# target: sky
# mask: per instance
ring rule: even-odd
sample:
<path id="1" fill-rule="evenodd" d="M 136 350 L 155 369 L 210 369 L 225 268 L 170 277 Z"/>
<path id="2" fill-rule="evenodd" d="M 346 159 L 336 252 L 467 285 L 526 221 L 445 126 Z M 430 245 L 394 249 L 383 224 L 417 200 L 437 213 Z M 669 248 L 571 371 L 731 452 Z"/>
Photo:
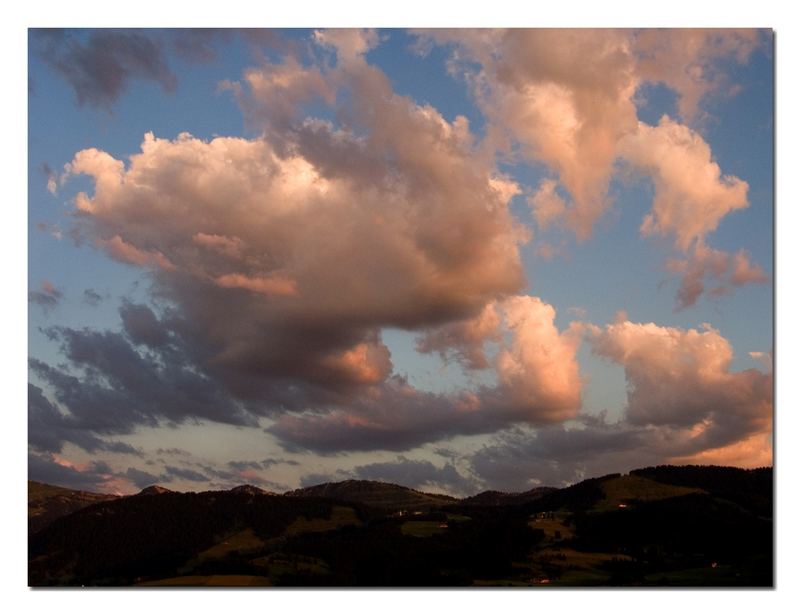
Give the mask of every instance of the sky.
<path id="1" fill-rule="evenodd" d="M 709 463 L 752 467 L 772 464 L 773 400 L 773 33 L 769 30 L 35 30 L 28 36 L 28 478 L 85 490 L 131 493 L 156 482 L 174 490 L 207 490 L 248 483 L 279 492 L 328 480 L 379 479 L 429 491 L 466 495 L 486 489 L 522 490 L 663 463 Z"/>

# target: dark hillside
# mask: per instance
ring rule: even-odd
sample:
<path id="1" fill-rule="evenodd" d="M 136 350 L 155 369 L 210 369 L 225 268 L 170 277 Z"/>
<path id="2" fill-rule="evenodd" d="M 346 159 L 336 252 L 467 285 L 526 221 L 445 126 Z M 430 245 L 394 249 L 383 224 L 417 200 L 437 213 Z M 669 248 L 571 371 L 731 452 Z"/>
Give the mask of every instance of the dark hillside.
<path id="1" fill-rule="evenodd" d="M 689 465 L 685 466 L 673 466 L 665 465 L 638 469 L 630 472 L 631 475 L 636 475 L 667 484 L 699 488 L 714 496 L 734 502 L 766 518 L 771 518 L 773 513 L 773 469 L 769 467 L 753 469 L 743 469 L 734 467 Z"/>
<path id="2" fill-rule="evenodd" d="M 198 553 L 211 547 L 224 535 L 239 528 L 250 527 L 258 538 L 265 540 L 279 536 L 299 517 L 316 518 L 330 518 L 333 505 L 331 501 L 314 498 L 288 498 L 221 491 L 198 493 L 164 493 L 157 496 L 134 496 L 95 505 L 59 519 L 32 537 L 29 543 L 29 580 L 31 585 L 66 584 L 109 585 L 130 584 L 138 577 L 175 575 L 180 566 Z"/>
<path id="3" fill-rule="evenodd" d="M 348 480 L 340 482 L 325 483 L 284 493 L 286 497 L 322 497 L 341 501 L 361 503 L 380 509 L 391 510 L 429 510 L 459 501 L 451 496 L 425 493 L 394 484 L 364 480 Z"/>
<path id="4" fill-rule="evenodd" d="M 103 494 L 69 489 L 28 480 L 28 530 L 29 534 L 35 533 L 48 525 L 56 519 L 96 503 L 116 499 L 116 495 Z"/>

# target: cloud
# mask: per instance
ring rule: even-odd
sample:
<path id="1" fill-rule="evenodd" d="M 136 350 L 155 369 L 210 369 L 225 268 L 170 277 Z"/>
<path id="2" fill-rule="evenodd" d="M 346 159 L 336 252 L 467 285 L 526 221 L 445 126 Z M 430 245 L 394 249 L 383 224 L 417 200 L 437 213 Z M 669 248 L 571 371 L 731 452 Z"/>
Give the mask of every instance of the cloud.
<path id="1" fill-rule="evenodd" d="M 555 326 L 556 309 L 537 298 L 520 296 L 508 299 L 503 305 L 505 311 L 506 323 L 513 336 L 513 342 L 502 348 L 497 358 L 497 370 L 501 389 L 507 391 L 509 398 L 527 414 L 530 410 L 534 421 L 557 422 L 573 418 L 580 407 L 581 383 L 576 355 L 581 339 L 578 329 L 571 329 L 561 332 Z"/>
<path id="2" fill-rule="evenodd" d="M 28 294 L 28 301 L 41 307 L 44 312 L 48 313 L 58 306 L 63 297 L 63 293 L 52 285 L 51 281 L 43 280 L 40 290 L 31 290 Z"/>
<path id="3" fill-rule="evenodd" d="M 670 464 L 688 464 L 733 466 L 749 468 L 772 466 L 773 462 L 773 438 L 772 433 L 756 433 L 741 440 L 728 445 L 702 451 L 692 454 L 668 458 L 666 462 Z"/>
<path id="4" fill-rule="evenodd" d="M 773 351 L 768 352 L 752 351 L 748 353 L 751 358 L 759 363 L 764 371 L 771 373 L 773 371 L 774 363 Z"/>
<path id="5" fill-rule="evenodd" d="M 165 270 L 174 270 L 175 266 L 158 250 L 150 250 L 146 251 L 138 248 L 126 242 L 118 235 L 108 239 L 102 239 L 97 243 L 106 249 L 109 254 L 115 259 L 124 263 L 141 266 L 150 266 L 159 267 Z"/>
<path id="6" fill-rule="evenodd" d="M 515 195 L 526 194 L 541 227 L 564 223 L 584 238 L 609 204 L 606 193 L 619 156 L 654 180 L 656 195 L 645 231 L 671 236 L 684 256 L 695 257 L 683 299 L 689 305 L 704 277 L 722 277 L 734 286 L 760 277 L 745 255 L 728 256 L 725 273 L 700 247 L 725 215 L 746 205 L 747 183 L 723 176 L 706 143 L 695 132 L 665 117 L 657 127 L 638 123 L 633 98 L 640 81 L 630 31 L 459 32 L 455 39 L 481 67 L 467 75 L 490 122 L 485 140 L 479 141 L 464 116 L 447 119 L 432 107 L 395 93 L 387 76 L 364 58 L 379 40 L 369 31 L 316 32 L 314 52 L 304 58 L 293 52 L 246 71 L 240 82 L 227 84 L 260 136 L 253 138 L 216 137 L 207 141 L 183 133 L 171 140 L 145 134 L 140 151 L 123 160 L 93 148 L 76 153 L 65 176 L 88 175 L 94 188 L 76 196 L 75 230 L 110 257 L 147 270 L 159 308 L 122 303 L 122 333 L 52 328 L 70 366 L 57 369 L 33 359 L 31 365 L 70 420 L 95 434 L 130 433 L 138 426 L 204 420 L 254 427 L 268 416 L 268 430 L 287 448 L 330 453 L 345 450 L 401 450 L 461 434 L 487 434 L 521 424 L 543 428 L 580 417 L 582 381 L 576 356 L 585 324 L 558 329 L 553 306 L 527 295 L 519 248 L 531 237 L 508 210 Z M 733 420 L 714 410 L 691 421 L 679 404 L 639 406 L 651 383 L 618 355 L 608 330 L 591 336 L 594 350 L 624 365 L 633 390 L 628 409 L 631 428 L 694 429 L 711 420 L 681 455 L 728 444 L 762 426 L 747 407 L 761 398 L 763 384 L 756 374 L 719 376 L 731 385 L 726 397 L 715 379 L 693 381 L 711 400 L 740 401 Z M 494 368 L 495 382 L 448 395 L 417 390 L 396 373 L 380 332 L 387 327 L 419 333 L 418 349 L 459 361 L 466 369 Z M 544 162 L 556 177 L 544 180 L 533 195 L 497 169 L 497 152 L 512 155 L 519 149 L 527 162 Z M 233 480 L 231 468 L 203 470 L 208 479 Z M 321 103 L 331 120 L 306 116 Z M 692 161 L 688 182 L 678 162 L 685 157 Z M 657 416 L 678 415 L 674 424 Z"/>
<path id="7" fill-rule="evenodd" d="M 703 242 L 699 242 L 691 249 L 687 259 L 671 259 L 667 261 L 667 270 L 681 275 L 681 282 L 677 295 L 677 308 L 682 309 L 692 306 L 706 290 L 706 280 L 713 280 L 717 285 L 709 291 L 717 296 L 729 293 L 732 287 L 739 287 L 752 283 L 768 283 L 768 278 L 761 267 L 750 262 L 749 254 L 743 249 L 733 254 L 707 247 Z"/>
<path id="8" fill-rule="evenodd" d="M 195 463 L 207 477 L 211 487 L 227 490 L 245 483 L 251 484 L 274 491 L 279 492 L 288 490 L 287 485 L 263 477 L 260 472 L 261 468 L 257 463 L 253 465 L 240 461 L 231 461 L 226 466 L 233 470 L 222 469 L 207 463 Z M 200 481 L 201 474 L 194 472 L 194 477 L 191 481 Z"/>
<path id="9" fill-rule="evenodd" d="M 185 450 L 178 448 L 158 448 L 155 453 L 159 455 L 180 456 L 189 456 L 192 454 Z"/>
<path id="10" fill-rule="evenodd" d="M 156 475 L 131 467 L 129 467 L 122 475 L 136 486 L 141 489 L 145 488 L 149 486 L 169 481 L 169 479 L 165 479 L 166 476 L 161 475 L 161 476 Z"/>
<path id="11" fill-rule="evenodd" d="M 558 223 L 564 220 L 567 210 L 567 203 L 556 190 L 558 182 L 552 179 L 543 179 L 540 183 L 537 191 L 528 198 L 528 203 L 539 227 L 546 230 L 550 225 Z"/>
<path id="12" fill-rule="evenodd" d="M 45 483 L 59 485 L 67 488 L 97 492 L 119 492 L 119 484 L 108 465 L 102 462 L 91 462 L 83 466 L 76 465 L 54 454 L 41 454 L 29 452 L 28 457 L 28 479 Z"/>
<path id="13" fill-rule="evenodd" d="M 742 286 L 751 283 L 765 283 L 769 280 L 762 268 L 758 265 L 750 262 L 749 255 L 746 250 L 740 250 L 733 255 L 731 264 L 732 272 L 729 282 L 735 286 Z"/>
<path id="14" fill-rule="evenodd" d="M 685 456 L 735 444 L 755 434 L 772 432 L 773 375 L 752 369 L 736 372 L 729 371 L 734 352 L 729 343 L 718 331 L 707 325 L 700 329 L 682 329 L 621 321 L 602 328 L 592 328 L 589 336 L 593 351 L 623 366 L 628 384 L 626 419 L 631 425 L 665 427 L 681 431 L 683 451 L 676 445 L 672 454 Z"/>
<path id="15" fill-rule="evenodd" d="M 141 456 L 141 452 L 132 446 L 122 442 L 104 440 L 96 436 L 81 423 L 72 416 L 62 412 L 45 397 L 41 388 L 29 383 L 28 388 L 28 445 L 40 452 L 61 452 L 65 443 L 71 443 L 91 453 L 98 451 L 104 451 L 121 454 L 130 454 Z"/>
<path id="16" fill-rule="evenodd" d="M 642 430 L 623 423 L 607 423 L 604 418 L 598 419 L 585 418 L 582 425 L 571 427 L 556 425 L 538 429 L 534 432 L 526 428 L 517 428 L 500 433 L 480 449 L 465 459 L 476 476 L 491 488 L 513 492 L 527 490 L 537 486 L 549 486 L 562 487 L 588 478 L 657 463 L 661 456 L 647 445 L 648 440 Z"/>
<path id="17" fill-rule="evenodd" d="M 772 34 L 765 30 L 745 29 L 720 29 L 680 28 L 676 29 L 649 29 L 638 31 L 633 38 L 633 49 L 637 57 L 637 69 L 643 80 L 663 83 L 678 94 L 678 108 L 683 119 L 690 122 L 702 117 L 701 103 L 711 94 L 719 91 L 728 82 L 724 65 L 731 60 L 743 65 L 758 46 L 765 44 Z"/>
<path id="18" fill-rule="evenodd" d="M 463 495 L 472 494 L 478 489 L 475 480 L 460 473 L 452 463 L 447 463 L 441 468 L 426 460 L 413 460 L 399 455 L 394 461 L 373 463 L 354 467 L 351 473 L 358 479 L 383 481 L 394 483 L 418 490 L 434 489 L 443 490 L 456 495 Z"/>
<path id="19" fill-rule="evenodd" d="M 216 278 L 215 283 L 221 287 L 226 288 L 238 288 L 261 294 L 268 295 L 291 296 L 297 294 L 296 284 L 293 280 L 282 277 L 278 275 L 273 275 L 266 277 L 257 276 L 253 277 L 236 273 L 229 273 Z"/>
<path id="20" fill-rule="evenodd" d="M 33 29 L 32 33 L 37 52 L 43 60 L 69 84 L 74 92 L 79 105 L 88 105 L 110 111 L 114 103 L 128 88 L 131 81 L 137 79 L 154 82 L 167 92 L 175 91 L 177 78 L 168 66 L 162 45 L 154 36 L 142 31 L 94 30 L 86 34 L 79 30 L 57 30 Z"/>
<path id="21" fill-rule="evenodd" d="M 723 63 L 733 57 L 738 63 L 745 63 L 764 35 L 758 30 L 704 30 L 528 29 L 501 30 L 439 30 L 419 32 L 422 40 L 454 46 L 450 62 L 450 71 L 464 76 L 488 122 L 492 142 L 502 150 L 513 151 L 516 143 L 524 159 L 534 163 L 544 162 L 558 177 L 559 182 L 571 196 L 570 202 L 556 197 L 552 178 L 540 187 L 536 209 L 545 227 L 559 218 L 582 239 L 588 238 L 595 222 L 612 204 L 606 195 L 621 141 L 637 132 L 636 93 L 643 84 L 662 82 L 679 94 L 679 106 L 685 119 L 692 119 L 698 112 L 700 102 L 724 81 Z"/>
<path id="22" fill-rule="evenodd" d="M 217 46 L 222 43 L 228 43 L 237 31 L 231 29 L 211 28 L 191 28 L 171 31 L 171 47 L 180 58 L 190 63 L 203 64 L 215 61 L 218 57 Z"/>
<path id="23" fill-rule="evenodd" d="M 47 181 L 46 185 L 48 190 L 51 194 L 55 195 L 57 190 L 57 174 L 47 163 L 43 163 L 40 168 L 45 177 Z"/>
<path id="24" fill-rule="evenodd" d="M 509 30 L 438 30 L 419 33 L 426 45 L 435 42 L 451 46 L 450 71 L 464 77 L 488 122 L 486 145 L 513 160 L 546 165 L 555 176 L 543 179 L 536 190 L 526 190 L 528 203 L 539 228 L 567 227 L 581 240 L 588 238 L 596 221 L 614 204 L 607 191 L 622 161 L 653 179 L 656 197 L 641 227 L 642 235 L 669 235 L 684 254 L 704 241 L 726 215 L 747 206 L 748 183 L 736 177 L 723 175 L 706 142 L 693 130 L 665 116 L 656 127 L 638 121 L 636 103 L 642 85 L 661 82 L 676 92 L 683 120 L 691 121 L 701 114 L 700 104 L 721 88 L 731 59 L 743 64 L 767 36 L 760 30 L 679 30 L 535 30 L 513 29 Z M 705 273 L 696 261 L 684 278 L 678 300 L 681 307 L 692 305 L 703 290 L 701 280 Z M 765 279 L 758 265 L 743 266 L 734 286 Z M 552 251 L 546 243 L 537 248 L 545 257 Z M 715 289 L 717 295 L 731 291 L 731 285 Z"/>
<path id="25" fill-rule="evenodd" d="M 455 357 L 465 368 L 474 370 L 485 369 L 490 366 L 483 347 L 488 340 L 498 342 L 500 338 L 499 328 L 501 321 L 494 303 L 489 303 L 476 318 L 446 324 L 437 328 L 428 330 L 421 336 L 417 338 L 416 350 L 421 353 L 438 353 L 443 360 L 447 360 L 451 356 Z"/>
<path id="26" fill-rule="evenodd" d="M 475 352 L 483 352 L 482 342 L 496 340 L 499 349 L 495 361 L 498 384 L 452 394 L 435 394 L 417 390 L 401 377 L 394 376 L 379 386 L 374 386 L 362 397 L 351 400 L 347 407 L 330 411 L 281 416 L 267 430 L 287 445 L 328 453 L 340 450 L 402 450 L 458 434 L 488 433 L 502 429 L 513 423 L 547 424 L 575 418 L 580 407 L 582 386 L 576 356 L 581 337 L 579 329 L 558 330 L 554 324 L 555 309 L 535 297 L 512 297 L 491 307 L 504 318 L 496 321 L 496 328 L 483 327 L 486 337 L 481 340 L 474 336 L 475 327 L 468 325 L 447 326 L 444 334 L 428 334 L 438 343 L 437 350 L 447 353 L 450 346 L 459 351 L 469 343 Z M 466 341 L 458 336 L 459 332 L 467 335 Z"/>
<path id="27" fill-rule="evenodd" d="M 520 155 L 529 162 L 547 164 L 572 198 L 559 203 L 550 195 L 547 208 L 543 207 L 546 193 L 541 193 L 539 211 L 562 215 L 564 223 L 582 239 L 588 238 L 594 223 L 610 205 L 606 194 L 617 154 L 616 145 L 623 136 L 636 128 L 636 109 L 633 99 L 638 83 L 628 32 L 604 29 L 576 30 L 546 29 L 530 30 L 511 29 L 507 30 L 462 30 L 426 32 L 432 39 L 457 45 L 452 69 L 465 76 L 482 111 L 488 120 L 491 137 L 497 147 L 510 152 L 518 145 Z M 547 225 L 555 220 L 554 215 L 540 214 Z"/>
<path id="28" fill-rule="evenodd" d="M 154 348 L 163 347 L 170 343 L 169 331 L 158 319 L 152 310 L 147 305 L 132 303 L 124 300 L 119 311 L 125 333 L 136 345 L 144 345 Z"/>
<path id="29" fill-rule="evenodd" d="M 88 305 L 93 306 L 97 306 L 104 301 L 104 297 L 94 290 L 90 288 L 86 288 L 83 293 L 83 302 Z"/>
<path id="30" fill-rule="evenodd" d="M 279 458 L 270 458 L 264 459 L 261 463 L 264 469 L 268 469 L 273 466 L 277 464 L 286 464 L 292 466 L 299 466 L 301 463 L 295 460 Z"/>
<path id="31" fill-rule="evenodd" d="M 313 473 L 302 476 L 300 480 L 301 487 L 312 486 L 327 482 L 333 482 L 351 479 L 387 482 L 422 491 L 443 491 L 456 496 L 472 495 L 478 488 L 478 484 L 473 477 L 462 475 L 451 461 L 440 467 L 426 460 L 415 460 L 399 455 L 393 461 L 371 463 L 354 467 L 348 470 L 337 470 L 331 473 Z"/>
<path id="32" fill-rule="evenodd" d="M 320 33 L 317 39 L 336 55 L 336 67 L 305 66 L 288 55 L 279 65 L 267 64 L 247 72 L 237 91 L 242 105 L 259 116 L 265 137 L 251 140 L 219 137 L 206 142 L 184 134 L 171 141 L 146 134 L 141 151 L 126 163 L 94 148 L 77 153 L 67 174 L 86 174 L 94 181 L 94 193 L 76 197 L 81 232 L 112 257 L 152 270 L 155 292 L 170 305 L 169 340 L 190 364 L 262 415 L 285 412 L 370 404 L 369 395 L 397 398 L 399 387 L 387 382 L 392 372 L 391 356 L 380 335 L 381 328 L 428 329 L 478 315 L 488 303 L 523 289 L 524 281 L 518 248 L 528 237 L 507 209 L 517 185 L 496 171 L 493 160 L 477 154 L 466 118 L 446 120 L 434 109 L 394 93 L 386 76 L 362 58 L 371 43 L 370 33 Z M 152 349 L 166 340 L 145 308 L 122 307 L 127 337 Z M 294 114 L 303 102 L 319 97 L 340 107 L 341 128 L 320 120 L 301 120 Z M 127 362 L 138 363 L 136 352 L 124 351 Z M 154 405 L 140 416 L 147 419 L 156 413 Z"/>
<path id="33" fill-rule="evenodd" d="M 196 482 L 209 481 L 208 477 L 196 471 L 189 469 L 172 466 L 165 466 L 166 474 L 172 478 L 176 478 Z"/>
<path id="34" fill-rule="evenodd" d="M 730 464 L 748 467 L 770 465 L 772 460 L 773 373 L 752 369 L 736 372 L 730 370 L 733 353 L 729 342 L 716 330 L 707 325 L 699 329 L 683 329 L 630 322 L 623 313 L 616 322 L 602 327 L 585 324 L 584 331 L 593 352 L 624 367 L 628 390 L 624 416 L 616 422 L 608 422 L 605 413 L 598 415 L 580 414 L 572 424 L 554 424 L 535 428 L 520 426 L 499 432 L 482 448 L 463 459 L 477 478 L 497 489 L 522 490 L 538 485 L 562 486 L 605 473 L 624 472 L 637 467 L 669 463 Z"/>
<path id="35" fill-rule="evenodd" d="M 30 385 L 29 397 L 32 443 L 41 437 L 40 447 L 56 450 L 62 441 L 70 441 L 88 450 L 105 449 L 112 451 L 111 444 L 97 439 L 101 435 L 132 433 L 140 425 L 156 426 L 161 423 L 175 423 L 201 419 L 240 425 L 257 425 L 257 418 L 215 381 L 204 374 L 190 361 L 184 348 L 169 343 L 167 334 L 149 308 L 124 302 L 120 310 L 127 334 L 53 327 L 44 332 L 61 344 L 61 351 L 71 366 L 71 371 L 53 367 L 31 357 L 29 362 L 32 372 L 48 385 L 63 411 L 56 409 L 37 386 Z M 136 343 L 148 350 L 145 355 L 137 348 Z M 123 451 L 115 443 L 115 451 Z"/>
<path id="36" fill-rule="evenodd" d="M 620 145 L 621 154 L 630 164 L 646 173 L 652 178 L 655 190 L 652 212 L 645 217 L 641 227 L 642 235 L 666 235 L 674 237 L 676 247 L 685 251 L 716 229 L 722 218 L 734 211 L 748 206 L 747 194 L 748 183 L 736 177 L 722 175 L 717 163 L 713 161 L 710 147 L 698 134 L 664 115 L 656 127 L 639 123 L 638 130 L 625 138 Z"/>
<path id="37" fill-rule="evenodd" d="M 262 464 L 257 461 L 230 461 L 226 464 L 233 469 L 239 471 L 249 469 L 258 470 L 262 469 Z"/>

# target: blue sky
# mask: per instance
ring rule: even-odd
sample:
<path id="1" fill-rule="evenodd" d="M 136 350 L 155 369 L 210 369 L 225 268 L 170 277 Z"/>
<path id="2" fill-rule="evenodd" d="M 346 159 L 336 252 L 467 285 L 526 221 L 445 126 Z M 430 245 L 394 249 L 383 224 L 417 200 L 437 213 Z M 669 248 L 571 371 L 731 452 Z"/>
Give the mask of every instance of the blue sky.
<path id="1" fill-rule="evenodd" d="M 391 478 L 400 474 L 409 486 L 459 493 L 573 481 L 583 476 L 682 459 L 749 466 L 771 460 L 771 356 L 773 345 L 773 55 L 770 31 L 717 34 L 667 30 L 653 52 L 636 32 L 611 33 L 605 43 L 627 50 L 607 60 L 619 69 L 594 81 L 556 60 L 575 40 L 558 40 L 552 57 L 533 60 L 541 30 L 519 31 L 519 38 L 389 30 L 325 39 L 311 30 L 280 31 L 269 37 L 234 32 L 193 40 L 195 58 L 180 52 L 181 31 L 71 31 L 51 37 L 33 29 L 29 35 L 28 248 L 29 358 L 49 369 L 31 367 L 34 422 L 29 448 L 40 480 L 130 493 L 146 484 L 141 472 L 178 490 L 228 486 L 246 480 L 278 491 L 308 482 L 309 476 Z M 285 307 L 262 281 L 282 279 L 306 288 L 301 265 L 359 282 L 367 266 L 314 261 L 316 241 L 297 229 L 243 241 L 249 253 L 274 256 L 286 244 L 305 251 L 268 270 L 251 268 L 223 281 L 209 255 L 195 261 L 160 228 L 179 226 L 186 211 L 198 211 L 197 234 L 239 240 L 211 229 L 228 226 L 178 189 L 169 199 L 181 212 L 160 204 L 158 189 L 170 175 L 153 173 L 152 200 L 138 192 L 97 193 L 103 170 L 64 173 L 79 151 L 95 148 L 128 165 L 149 132 L 174 144 L 176 155 L 193 155 L 177 136 L 188 131 L 203 151 L 216 136 L 269 145 L 284 164 L 293 155 L 309 161 L 345 195 L 334 203 L 354 216 L 396 205 L 423 216 L 435 206 L 482 249 L 498 240 L 510 249 L 497 258 L 498 278 L 449 267 L 433 301 L 384 314 L 379 294 L 393 291 L 402 304 L 407 271 L 401 267 L 396 283 L 385 275 L 382 252 L 374 251 L 381 287 L 364 285 L 358 309 L 341 313 L 341 325 L 325 314 L 341 308 L 340 297 L 319 294 L 316 306 Z M 73 404 L 80 398 L 57 374 L 76 377 L 85 390 L 115 390 L 114 373 L 99 345 L 104 332 L 151 367 L 168 400 L 179 382 L 166 376 L 165 361 L 174 360 L 221 396 L 206 409 L 138 410 L 148 399 L 129 389 L 110 422 Z M 303 122 L 312 116 L 330 123 L 316 135 L 327 143 L 360 143 L 403 188 L 395 194 L 378 180 L 383 200 L 373 201 L 358 165 L 326 158 L 303 137 Z M 448 177 L 485 182 L 488 173 L 517 187 L 483 223 L 468 195 Z M 265 332 L 248 346 L 233 328 L 212 338 L 201 331 L 222 287 L 241 310 L 228 315 Z M 441 139 L 437 116 L 453 131 L 466 117 L 471 142 L 437 158 L 419 151 L 421 172 L 405 152 L 409 140 Z M 581 153 L 571 159 L 548 134 L 549 127 L 570 125 L 547 100 L 583 101 L 588 90 L 600 102 L 572 111 L 587 131 L 570 133 Z M 600 450 L 595 458 L 547 446 L 548 436 L 565 432 L 595 443 L 609 429 L 630 435 L 636 446 Z M 443 239 L 447 224 L 435 236 L 422 227 L 402 230 L 450 263 L 473 256 Z M 486 307 L 499 321 L 479 339 L 487 367 L 469 368 L 464 348 L 476 341 L 466 331 Z M 550 180 L 565 208 L 553 224 L 542 223 L 532 202 Z M 703 269 L 703 289 L 683 306 L 675 299 L 690 273 L 668 269 L 669 259 Z M 171 351 L 139 342 L 121 310 L 175 341 Z M 315 314 L 313 339 L 274 324 L 306 310 Z M 683 160 L 706 169 L 707 184 L 684 185 L 672 168 Z M 602 190 L 580 197 L 581 174 L 609 163 Z M 315 369 L 273 363 L 271 342 L 285 334 L 294 359 Z M 500 482 L 483 461 L 490 453 L 501 454 L 520 472 Z M 663 232 L 645 236 L 639 227 L 664 195 Z M 600 206 L 589 235 L 581 238 L 569 216 Z M 696 220 L 710 220 L 688 247 L 677 247 L 677 238 Z M 89 215 L 75 217 L 77 193 L 86 192 L 100 207 Z M 609 159 L 591 152 L 609 129 L 617 136 Z M 653 161 L 638 148 L 649 132 L 666 157 Z M 227 352 L 243 342 L 251 364 L 223 362 Z M 242 391 L 251 368 L 257 371 L 268 391 Z M 702 38 L 692 58 L 679 53 L 683 35 Z M 468 391 L 476 397 L 475 419 L 464 419 L 460 404 Z M 192 166 L 199 181 L 211 172 L 210 150 Z M 262 89 L 246 72 L 267 80 L 280 73 L 292 77 Z M 664 67 L 704 70 L 689 83 Z M 727 175 L 747 183 L 746 202 L 741 201 Z M 153 253 L 163 254 L 179 272 L 153 266 Z M 210 190 L 212 206 L 228 206 L 225 190 Z M 683 409 L 698 397 L 708 404 L 687 417 Z M 177 277 L 201 267 L 206 283 Z M 734 281 L 736 254 L 744 254 L 745 272 Z M 540 109 L 523 124 L 512 109 Z M 690 117 L 679 104 L 694 97 L 700 102 Z M 611 103 L 619 126 L 596 110 Z M 111 74 L 122 79 L 120 91 L 104 89 Z M 433 351 L 420 353 L 417 340 L 427 334 Z M 288 121 L 276 110 L 287 99 L 293 110 Z M 153 153 L 141 157 L 154 167 L 168 163 Z M 102 59 L 103 47 L 117 65 L 108 73 Z M 528 233 L 527 242 L 518 241 L 509 224 Z M 370 243 L 360 224 L 350 237 Z M 413 126 L 420 134 L 410 137 L 394 125 Z M 450 292 L 467 283 L 469 300 Z M 522 279 L 511 281 L 514 262 L 521 264 Z M 231 418 L 224 407 L 237 407 L 245 418 Z M 163 86 L 164 70 L 175 79 L 175 88 Z M 545 454 L 555 469 L 536 469 Z M 717 271 L 702 254 L 716 253 Z M 115 235 L 129 251 L 113 249 Z M 350 56 L 353 41 L 365 50 Z M 642 62 L 654 52 L 655 68 Z M 414 400 L 396 405 L 399 393 Z"/>

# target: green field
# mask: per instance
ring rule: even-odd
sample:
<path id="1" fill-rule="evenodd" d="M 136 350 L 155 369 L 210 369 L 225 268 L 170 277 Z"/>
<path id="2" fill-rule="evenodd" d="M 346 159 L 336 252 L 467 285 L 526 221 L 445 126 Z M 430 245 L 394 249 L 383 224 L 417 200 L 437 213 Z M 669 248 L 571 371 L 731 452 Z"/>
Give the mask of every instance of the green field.
<path id="1" fill-rule="evenodd" d="M 555 518 L 532 518 L 528 524 L 531 528 L 543 531 L 548 542 L 570 539 L 573 535 L 573 531 L 571 527 L 567 526 L 562 520 L 557 517 Z"/>
<path id="2" fill-rule="evenodd" d="M 332 508 L 331 513 L 329 518 L 314 518 L 298 517 L 285 531 L 285 536 L 292 536 L 304 533 L 324 532 L 340 528 L 346 526 L 360 526 L 362 523 L 358 518 L 353 508 L 344 506 L 337 505 Z"/>
<path id="3" fill-rule="evenodd" d="M 401 531 L 403 535 L 418 537 L 428 537 L 445 532 L 447 529 L 439 525 L 443 524 L 439 521 L 406 521 L 401 526 Z"/>
<path id="4" fill-rule="evenodd" d="M 199 554 L 197 558 L 201 562 L 212 559 L 223 558 L 231 553 L 252 550 L 256 550 L 264 546 L 264 542 L 256 536 L 251 528 L 247 528 L 224 539 L 215 545 Z"/>
<path id="5" fill-rule="evenodd" d="M 637 501 L 652 501 L 687 495 L 693 493 L 702 493 L 700 489 L 665 484 L 634 475 L 626 475 L 604 481 L 601 486 L 606 497 L 595 506 L 595 511 L 607 511 L 619 509 L 620 505 L 627 505 Z"/>
<path id="6" fill-rule="evenodd" d="M 264 573 L 275 583 L 280 583 L 281 576 L 303 574 L 324 575 L 332 573 L 327 563 L 321 558 L 292 554 L 276 553 L 270 555 L 254 559 L 250 562 L 259 567 L 264 569 Z"/>
<path id="7" fill-rule="evenodd" d="M 648 575 L 644 578 L 648 584 L 678 586 L 733 586 L 740 582 L 736 569 L 728 565 L 720 565 L 716 567 L 709 566 L 698 568 L 683 569 L 670 572 L 662 572 Z"/>

